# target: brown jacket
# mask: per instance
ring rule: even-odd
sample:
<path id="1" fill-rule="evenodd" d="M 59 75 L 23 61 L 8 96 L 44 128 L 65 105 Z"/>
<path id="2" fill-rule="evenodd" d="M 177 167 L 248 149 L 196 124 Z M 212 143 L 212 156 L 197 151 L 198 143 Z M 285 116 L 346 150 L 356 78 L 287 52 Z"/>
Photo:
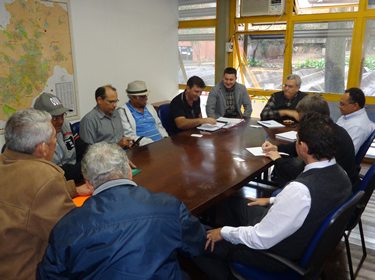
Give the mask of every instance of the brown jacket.
<path id="1" fill-rule="evenodd" d="M 48 240 L 50 232 L 57 222 L 68 212 L 76 206 L 68 193 L 75 193 L 74 184 L 66 183 L 63 170 L 55 164 L 32 155 L 15 152 L 7 149 L 0 157 L 0 271 L 0 279 L 15 279 L 19 280 L 26 279 L 35 279 L 37 265 L 42 259 L 48 245 Z"/>

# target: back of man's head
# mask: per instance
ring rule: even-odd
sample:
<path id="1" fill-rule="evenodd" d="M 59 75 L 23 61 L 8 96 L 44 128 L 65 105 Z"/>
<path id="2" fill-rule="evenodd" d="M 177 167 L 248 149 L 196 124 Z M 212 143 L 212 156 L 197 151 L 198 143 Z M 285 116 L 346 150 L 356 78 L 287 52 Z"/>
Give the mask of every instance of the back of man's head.
<path id="1" fill-rule="evenodd" d="M 300 87 L 302 83 L 302 81 L 299 75 L 293 74 L 289 75 L 286 78 L 286 80 L 296 80 L 296 87 Z"/>
<path id="2" fill-rule="evenodd" d="M 222 75 L 229 74 L 234 74 L 237 78 L 237 70 L 235 68 L 231 67 L 227 67 L 224 71 L 224 74 Z"/>
<path id="3" fill-rule="evenodd" d="M 204 89 L 206 86 L 204 82 L 200 77 L 196 76 L 192 76 L 192 78 L 191 76 L 187 82 L 187 86 L 189 86 L 189 88 L 193 88 L 195 84 L 196 87 Z"/>
<path id="4" fill-rule="evenodd" d="M 17 152 L 29 154 L 33 154 L 38 145 L 43 142 L 49 144 L 53 130 L 50 123 L 51 119 L 51 115 L 45 111 L 38 110 L 31 108 L 18 111 L 12 115 L 6 123 L 4 135 L 7 148 Z"/>
<path id="5" fill-rule="evenodd" d="M 365 96 L 362 90 L 358 88 L 350 88 L 345 91 L 345 93 L 349 93 L 349 103 L 351 104 L 358 103 L 359 107 L 362 108 L 365 106 Z"/>
<path id="6" fill-rule="evenodd" d="M 125 178 L 129 178 L 129 163 L 126 154 L 122 148 L 116 144 L 110 144 L 105 142 L 101 142 L 92 145 L 88 148 L 86 153 L 81 163 L 83 176 L 88 181 L 96 188 L 101 184 L 114 179 Z"/>
<path id="7" fill-rule="evenodd" d="M 308 149 L 308 154 L 313 156 L 313 158 L 317 160 L 328 159 L 332 159 L 336 155 L 338 144 L 338 134 L 337 127 L 331 118 L 327 116 L 320 114 L 315 113 L 313 114 L 309 114 L 304 116 L 301 121 L 298 128 L 298 141 L 307 143 Z"/>
<path id="8" fill-rule="evenodd" d="M 309 95 L 305 97 L 300 101 L 299 102 L 296 107 L 296 111 L 304 116 L 310 114 L 316 113 L 329 117 L 330 115 L 330 110 L 328 104 L 324 98 L 321 95 L 317 94 L 312 94 L 314 95 Z"/>

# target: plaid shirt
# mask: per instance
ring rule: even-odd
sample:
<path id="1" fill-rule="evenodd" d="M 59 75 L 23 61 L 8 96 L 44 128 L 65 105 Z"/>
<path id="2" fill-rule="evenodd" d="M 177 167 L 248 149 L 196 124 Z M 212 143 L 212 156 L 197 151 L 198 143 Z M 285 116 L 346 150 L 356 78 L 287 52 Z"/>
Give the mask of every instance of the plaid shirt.
<path id="1" fill-rule="evenodd" d="M 274 120 L 280 118 L 279 110 L 274 110 L 274 109 L 276 106 L 276 101 L 273 94 L 272 94 L 266 105 L 262 111 L 261 114 L 261 119 L 264 120 Z M 297 99 L 298 93 L 291 99 L 288 99 L 284 97 L 287 108 L 288 107 Z"/>
<path id="2" fill-rule="evenodd" d="M 234 117 L 238 115 L 237 112 L 235 104 L 234 88 L 231 90 L 226 92 L 226 111 L 224 117 Z"/>

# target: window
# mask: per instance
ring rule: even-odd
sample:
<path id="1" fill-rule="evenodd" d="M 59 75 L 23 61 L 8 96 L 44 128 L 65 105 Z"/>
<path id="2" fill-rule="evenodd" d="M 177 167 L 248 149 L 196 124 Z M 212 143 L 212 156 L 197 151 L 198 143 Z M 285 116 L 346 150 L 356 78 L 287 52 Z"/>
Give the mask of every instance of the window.
<path id="1" fill-rule="evenodd" d="M 247 88 L 266 89 L 281 89 L 283 81 L 283 69 L 284 59 L 285 43 L 284 34 L 250 34 L 246 35 L 238 35 L 237 37 L 239 44 L 241 66 L 240 70 L 243 70 L 244 83 Z M 239 82 L 242 82 L 242 76 L 239 72 L 238 77 Z"/>
<path id="2" fill-rule="evenodd" d="M 296 12 L 301 15 L 304 14 L 311 14 L 332 13 L 349 12 L 358 11 L 359 0 L 296 0 Z"/>
<path id="3" fill-rule="evenodd" d="M 179 0 L 179 21 L 191 20 L 208 19 L 215 19 L 216 17 L 216 0 Z"/>
<path id="4" fill-rule="evenodd" d="M 361 62 L 360 84 L 359 87 L 364 91 L 365 95 L 370 96 L 375 96 L 375 19 L 371 19 L 366 21 L 366 28 L 364 41 L 363 46 L 363 56 Z"/>
<path id="5" fill-rule="evenodd" d="M 353 21 L 334 21 L 330 22 L 306 23 L 298 23 L 294 24 L 292 65 L 293 73 L 301 76 L 302 80 L 301 90 L 312 92 L 343 93 L 346 87 L 348 74 L 348 69 L 353 29 Z"/>
<path id="6" fill-rule="evenodd" d="M 186 84 L 188 78 L 195 75 L 201 77 L 208 86 L 211 86 L 215 84 L 215 28 L 197 28 L 193 29 L 179 29 L 179 39 L 180 61 L 179 80 L 179 84 Z"/>

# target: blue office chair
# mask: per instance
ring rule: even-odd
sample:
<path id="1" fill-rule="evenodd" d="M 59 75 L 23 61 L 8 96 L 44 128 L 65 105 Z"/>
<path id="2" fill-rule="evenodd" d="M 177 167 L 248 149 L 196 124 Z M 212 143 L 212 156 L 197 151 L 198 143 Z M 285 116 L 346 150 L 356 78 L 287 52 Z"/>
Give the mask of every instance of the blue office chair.
<path id="1" fill-rule="evenodd" d="M 161 121 L 163 126 L 169 134 L 169 113 L 170 103 L 166 104 L 164 104 L 160 106 L 159 105 L 158 111 L 158 115 Z"/>
<path id="2" fill-rule="evenodd" d="M 370 199 L 375 188 L 375 164 L 373 164 L 364 177 L 357 191 L 364 191 L 364 194 L 359 203 L 355 209 L 353 214 L 346 227 L 344 234 L 346 248 L 349 268 L 351 279 L 354 280 L 358 274 L 359 271 L 365 259 L 366 259 L 367 253 L 363 231 L 361 216 L 365 209 L 367 204 Z M 354 274 L 353 270 L 350 247 L 349 242 L 349 236 L 351 232 L 358 224 L 360 236 L 363 254 L 361 259 Z"/>
<path id="3" fill-rule="evenodd" d="M 72 126 L 74 130 L 78 135 L 79 133 L 80 122 L 77 122 L 72 125 Z"/>
<path id="4" fill-rule="evenodd" d="M 306 249 L 299 263 L 294 262 L 278 255 L 267 250 L 255 250 L 261 254 L 264 254 L 273 259 L 285 265 L 287 270 L 280 272 L 271 272 L 260 269 L 247 264 L 237 262 L 233 262 L 233 254 L 239 250 L 253 250 L 244 245 L 238 245 L 228 252 L 227 260 L 231 273 L 238 279 L 243 280 L 247 279 L 256 280 L 281 280 L 310 279 L 317 279 L 322 272 L 326 258 L 329 254 L 336 246 L 342 238 L 345 228 L 354 210 L 363 196 L 364 192 L 360 191 L 355 194 L 345 203 L 333 211 L 324 221 Z"/>
<path id="5" fill-rule="evenodd" d="M 358 151 L 355 157 L 357 167 L 358 165 L 359 167 L 368 150 L 372 143 L 375 138 L 375 129 L 368 138 L 362 145 Z"/>

